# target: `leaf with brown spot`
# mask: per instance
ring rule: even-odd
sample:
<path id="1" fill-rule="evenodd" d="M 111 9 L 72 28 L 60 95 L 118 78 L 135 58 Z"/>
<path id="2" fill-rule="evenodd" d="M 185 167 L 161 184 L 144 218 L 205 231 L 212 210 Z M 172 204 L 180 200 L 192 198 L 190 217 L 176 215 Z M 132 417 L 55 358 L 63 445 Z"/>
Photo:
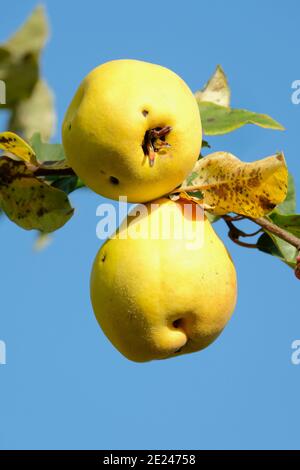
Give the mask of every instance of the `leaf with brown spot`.
<path id="1" fill-rule="evenodd" d="M 228 85 L 227 78 L 221 66 L 218 65 L 214 73 L 202 90 L 195 93 L 195 96 L 198 102 L 211 102 L 221 106 L 230 106 L 230 89 Z"/>
<path id="2" fill-rule="evenodd" d="M 231 132 L 247 124 L 253 124 L 265 128 L 277 130 L 285 130 L 282 125 L 268 115 L 254 112 L 244 109 L 235 109 L 230 107 L 230 90 L 228 85 L 227 78 L 221 66 L 218 66 L 213 75 L 201 91 L 197 91 L 195 95 L 200 111 L 203 130 L 204 134 L 209 135 L 219 135 Z"/>
<path id="3" fill-rule="evenodd" d="M 2 132 L 0 135 L 0 149 L 7 151 L 16 156 L 25 162 L 35 165 L 38 165 L 35 152 L 29 144 L 24 140 L 16 134 L 12 132 Z"/>
<path id="4" fill-rule="evenodd" d="M 217 215 L 221 215 L 232 212 L 250 217 L 260 217 L 269 213 L 279 204 L 285 199 L 287 192 L 288 173 L 283 153 L 250 163 L 243 162 L 233 155 L 225 152 L 218 152 L 209 155 L 198 161 L 192 173 L 193 175 L 191 186 L 188 186 L 184 183 L 180 189 L 190 192 L 194 189 L 201 192 L 203 195 L 204 204 L 211 207 L 210 212 Z M 186 181 L 190 181 L 189 177 Z"/>
<path id="5" fill-rule="evenodd" d="M 19 226 L 27 230 L 33 229 L 48 233 L 55 231 L 61 227 L 72 217 L 74 210 L 71 206 L 67 196 L 63 191 L 59 190 L 36 178 L 28 168 L 24 162 L 13 160 L 3 156 L 0 160 L 0 189 L 1 207 L 8 217 Z"/>
<path id="6" fill-rule="evenodd" d="M 277 130 L 284 130 L 284 127 L 278 122 L 266 114 L 262 114 L 243 109 L 236 109 L 224 106 L 221 106 L 212 102 L 206 102 L 197 100 L 200 112 L 204 135 L 222 135 L 233 131 L 247 124 L 253 124 L 263 128 Z"/>

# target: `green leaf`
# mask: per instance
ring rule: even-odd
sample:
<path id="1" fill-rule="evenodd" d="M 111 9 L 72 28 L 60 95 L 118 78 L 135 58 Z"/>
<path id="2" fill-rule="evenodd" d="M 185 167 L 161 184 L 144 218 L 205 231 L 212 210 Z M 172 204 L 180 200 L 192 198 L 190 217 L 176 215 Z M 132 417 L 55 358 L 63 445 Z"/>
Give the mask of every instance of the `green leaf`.
<path id="1" fill-rule="evenodd" d="M 261 251 L 263 252 L 279 258 L 283 261 L 285 260 L 282 256 L 282 254 L 271 238 L 267 233 L 263 233 L 259 238 L 257 241 L 257 248 Z"/>
<path id="2" fill-rule="evenodd" d="M 293 246 L 281 239 L 272 234 L 270 234 L 271 237 L 273 241 L 281 253 L 284 260 L 289 266 L 294 267 L 296 266 L 297 249 Z"/>
<path id="3" fill-rule="evenodd" d="M 3 46 L 10 54 L 16 58 L 20 58 L 24 56 L 24 54 L 31 53 L 40 53 L 44 46 L 48 37 L 48 24 L 44 8 L 43 6 L 39 5 L 33 11 L 21 27 Z"/>
<path id="4" fill-rule="evenodd" d="M 30 140 L 30 144 L 34 150 L 37 156 L 37 159 L 41 162 L 60 161 L 65 160 L 64 150 L 62 144 L 55 144 L 45 143 L 42 141 L 40 133 L 35 133 Z"/>
<path id="5" fill-rule="evenodd" d="M 11 58 L 7 59 L 0 63 L 0 80 L 4 81 L 6 85 L 6 103 L 0 106 L 3 108 L 10 108 L 15 106 L 20 100 L 27 99 L 32 92 L 39 76 L 39 71 L 38 56 L 29 53 L 17 61 Z"/>
<path id="6" fill-rule="evenodd" d="M 47 84 L 43 80 L 39 80 L 36 84 L 29 98 L 21 101 L 13 108 L 9 123 L 9 129 L 15 132 L 23 135 L 28 139 L 32 137 L 34 133 L 39 132 L 43 140 L 49 140 L 53 132 L 56 121 L 56 116 L 54 106 L 54 97 Z"/>
<path id="7" fill-rule="evenodd" d="M 202 122 L 203 130 L 206 135 L 218 135 L 227 133 L 235 130 L 247 124 L 254 124 L 264 128 L 267 128 L 277 130 L 284 130 L 282 125 L 267 115 L 256 113 L 241 109 L 234 109 L 222 106 L 209 102 L 204 102 L 198 101 L 199 108 Z"/>
<path id="8" fill-rule="evenodd" d="M 279 130 L 283 130 L 283 126 L 267 115 L 257 113 L 242 109 L 232 109 L 230 106 L 230 90 L 226 76 L 221 66 L 218 66 L 210 79 L 201 91 L 196 92 L 195 95 L 199 108 L 201 116 L 204 133 L 208 135 L 215 135 L 224 134 L 232 131 L 247 124 L 255 124 L 262 127 Z"/>
<path id="9" fill-rule="evenodd" d="M 39 76 L 39 56 L 41 51 L 45 44 L 48 34 L 48 29 L 47 22 L 43 7 L 37 7 L 32 14 L 20 29 L 5 43 L 0 46 L 0 79 L 6 83 L 6 104 L 2 106 L 8 108 L 15 106 L 18 101 L 28 98 L 32 92 Z"/>
<path id="10" fill-rule="evenodd" d="M 0 62 L 1 62 L 10 58 L 10 52 L 2 46 L 0 46 Z"/>
<path id="11" fill-rule="evenodd" d="M 261 251 L 267 253 L 280 259 L 293 269 L 296 267 L 296 262 L 297 252 L 296 248 L 279 238 L 272 234 L 263 233 L 257 242 L 257 248 Z"/>
<path id="12" fill-rule="evenodd" d="M 230 90 L 228 85 L 227 78 L 221 66 L 218 65 L 214 73 L 202 90 L 195 93 L 195 96 L 198 102 L 211 102 L 223 106 L 230 106 Z"/>
<path id="13" fill-rule="evenodd" d="M 196 198 L 200 200 L 203 200 L 203 193 L 200 191 L 194 191 L 192 192 L 187 192 L 188 195 L 192 197 Z"/>
<path id="14" fill-rule="evenodd" d="M 296 209 L 296 198 L 294 180 L 291 174 L 289 174 L 288 191 L 287 196 L 284 202 L 277 206 L 275 210 L 269 215 L 269 219 L 275 224 L 287 231 L 300 238 L 300 214 L 293 213 Z M 264 233 L 259 239 L 257 244 L 259 250 L 278 257 L 295 270 L 296 265 L 297 249 L 293 246 L 276 236 L 270 233 Z"/>
<path id="15" fill-rule="evenodd" d="M 68 176 L 66 177 L 62 177 L 56 180 L 52 183 L 52 187 L 58 188 L 59 189 L 63 191 L 67 194 L 69 194 L 75 190 L 78 189 L 78 177 L 76 176 Z"/>
<path id="16" fill-rule="evenodd" d="M 29 230 L 33 229 L 48 233 L 55 231 L 64 225 L 72 216 L 74 211 L 65 193 L 36 178 L 23 162 L 13 160 L 7 157 L 1 157 L 0 162 L 0 189 L 1 207 L 6 214 L 11 220 L 24 229 Z"/>
<path id="17" fill-rule="evenodd" d="M 211 224 L 217 222 L 221 217 L 217 215 L 215 215 L 207 211 L 205 211 L 205 214 L 207 218 Z"/>
<path id="18" fill-rule="evenodd" d="M 270 217 L 274 223 L 287 231 L 300 238 L 300 215 L 298 214 L 284 215 L 276 213 L 271 213 Z"/>
<path id="19" fill-rule="evenodd" d="M 276 207 L 272 214 L 274 213 L 285 214 L 291 214 L 296 212 L 296 193 L 294 180 L 293 176 L 289 173 L 288 178 L 288 188 L 287 195 L 285 201 Z"/>

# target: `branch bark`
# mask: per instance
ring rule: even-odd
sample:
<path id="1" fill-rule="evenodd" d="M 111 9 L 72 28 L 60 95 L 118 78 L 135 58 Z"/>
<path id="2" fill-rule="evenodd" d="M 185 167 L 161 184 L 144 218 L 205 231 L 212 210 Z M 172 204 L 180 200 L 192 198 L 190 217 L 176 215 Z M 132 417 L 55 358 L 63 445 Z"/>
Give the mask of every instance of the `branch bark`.
<path id="1" fill-rule="evenodd" d="M 53 168 L 38 167 L 37 169 L 33 171 L 34 175 L 38 177 L 47 176 L 76 176 L 76 174 L 73 170 L 72 168 L 57 169 Z"/>
<path id="2" fill-rule="evenodd" d="M 250 220 L 254 222 L 261 227 L 266 231 L 271 233 L 275 235 L 293 246 L 299 251 L 300 251 L 300 239 L 289 232 L 288 232 L 275 224 L 271 222 L 267 219 L 267 218 L 264 217 L 260 218 L 247 218 Z"/>

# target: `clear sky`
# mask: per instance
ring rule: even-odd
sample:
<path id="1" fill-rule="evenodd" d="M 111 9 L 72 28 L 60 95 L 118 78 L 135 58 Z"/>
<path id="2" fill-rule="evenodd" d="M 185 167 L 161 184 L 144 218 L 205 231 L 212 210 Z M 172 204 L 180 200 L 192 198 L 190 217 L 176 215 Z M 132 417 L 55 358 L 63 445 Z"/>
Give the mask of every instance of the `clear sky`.
<path id="1" fill-rule="evenodd" d="M 7 348 L 7 364 L 0 367 L 0 448 L 5 449 L 30 448 L 161 449 L 300 448 L 299 407 L 300 367 L 291 364 L 291 343 L 300 337 L 299 284 L 289 269 L 279 261 L 261 253 L 237 247 L 228 241 L 223 223 L 219 222 L 215 227 L 229 248 L 237 267 L 239 282 L 239 299 L 234 317 L 217 342 L 202 352 L 166 361 L 137 364 L 124 359 L 104 337 L 94 318 L 89 299 L 89 277 L 92 261 L 100 245 L 96 235 L 96 207 L 104 199 L 86 190 L 81 190 L 70 196 L 76 212 L 72 220 L 54 235 L 53 243 L 42 253 L 33 253 L 34 233 L 23 231 L 4 219 L 0 220 L 1 246 L 0 278 L 1 290 L 0 340 L 5 340 Z M 43 57 L 43 73 L 56 94 L 59 123 L 55 140 L 60 141 L 60 127 L 64 112 L 81 79 L 96 65 L 115 58 L 137 58 L 164 65 L 179 73 L 194 91 L 202 86 L 219 62 L 230 79 L 233 106 L 268 113 L 286 126 L 286 132 L 274 132 L 251 126 L 210 140 L 214 150 L 229 150 L 243 160 L 252 161 L 284 149 L 288 164 L 300 188 L 299 160 L 300 156 L 300 107 L 291 103 L 291 82 L 300 78 L 298 49 L 300 2 L 293 0 L 288 2 L 260 1 L 245 2 L 229 1 L 128 1 L 103 2 L 88 0 L 83 1 L 45 1 L 53 33 Z M 35 2 L 10 0 L 2 10 L 0 40 L 6 39 L 20 24 L 35 6 Z"/>

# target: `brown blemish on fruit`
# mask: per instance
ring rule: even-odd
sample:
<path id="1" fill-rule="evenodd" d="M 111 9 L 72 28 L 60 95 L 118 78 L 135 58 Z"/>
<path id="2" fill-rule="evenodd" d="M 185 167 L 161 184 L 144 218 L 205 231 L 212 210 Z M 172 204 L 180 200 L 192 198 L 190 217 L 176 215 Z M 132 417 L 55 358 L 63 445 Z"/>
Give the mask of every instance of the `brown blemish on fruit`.
<path id="1" fill-rule="evenodd" d="M 110 176 L 109 178 L 111 183 L 114 185 L 118 185 L 119 183 L 119 179 L 113 176 Z"/>

